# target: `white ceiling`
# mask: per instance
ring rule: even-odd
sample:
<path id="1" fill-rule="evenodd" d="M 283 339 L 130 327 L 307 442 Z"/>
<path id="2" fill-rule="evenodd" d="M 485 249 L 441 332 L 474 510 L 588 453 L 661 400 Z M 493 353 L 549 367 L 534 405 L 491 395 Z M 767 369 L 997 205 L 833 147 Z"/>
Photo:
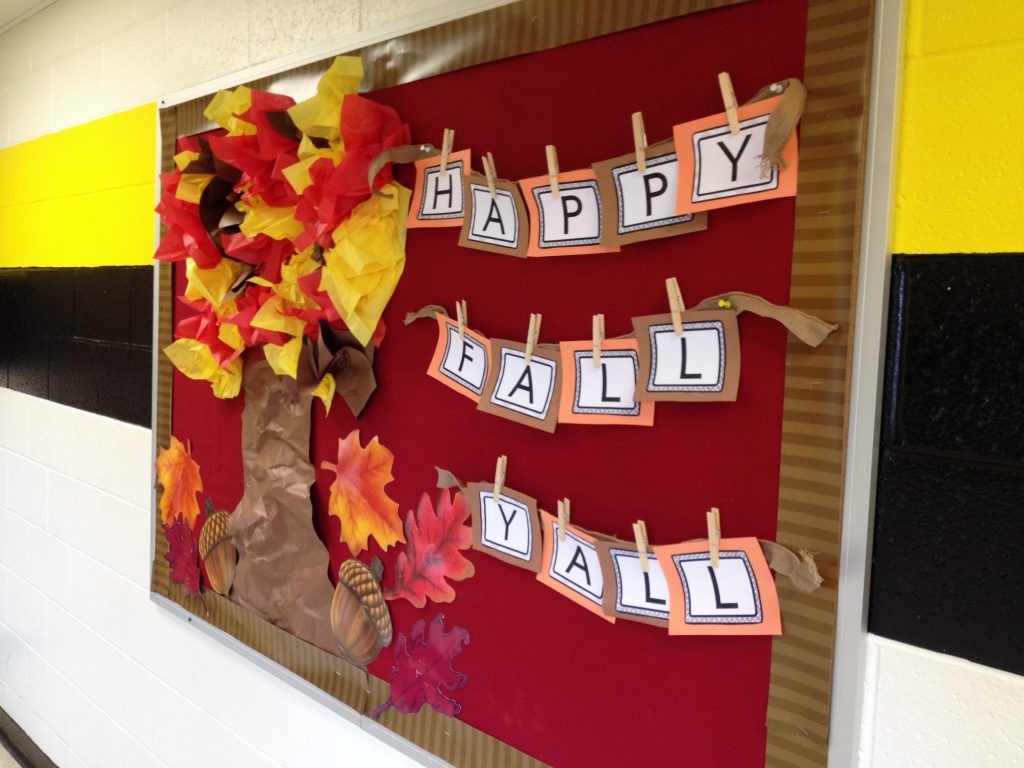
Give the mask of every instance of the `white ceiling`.
<path id="1" fill-rule="evenodd" d="M 0 0 L 0 34 L 16 24 L 54 2 L 54 0 Z"/>

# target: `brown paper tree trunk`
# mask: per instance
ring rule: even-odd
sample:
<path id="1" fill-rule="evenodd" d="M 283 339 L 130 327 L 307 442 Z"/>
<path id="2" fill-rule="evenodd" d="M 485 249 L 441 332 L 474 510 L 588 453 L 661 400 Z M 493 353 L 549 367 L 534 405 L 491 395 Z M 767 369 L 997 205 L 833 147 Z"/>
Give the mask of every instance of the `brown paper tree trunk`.
<path id="1" fill-rule="evenodd" d="M 264 360 L 246 365 L 244 376 L 245 404 L 242 420 L 243 497 L 230 519 L 230 531 L 240 555 L 231 595 L 233 600 L 284 630 L 334 655 L 339 651 L 330 630 L 329 612 L 334 590 L 328 577 L 328 551 L 314 530 L 310 490 L 316 476 L 309 460 L 311 397 L 300 395 L 295 380 L 275 374 Z"/>

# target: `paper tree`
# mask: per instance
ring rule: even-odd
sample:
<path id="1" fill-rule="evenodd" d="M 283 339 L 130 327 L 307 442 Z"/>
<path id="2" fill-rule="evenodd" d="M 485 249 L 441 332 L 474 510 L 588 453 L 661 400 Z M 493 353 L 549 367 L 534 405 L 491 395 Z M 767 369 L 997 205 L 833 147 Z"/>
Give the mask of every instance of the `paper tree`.
<path id="1" fill-rule="evenodd" d="M 244 497 L 229 521 L 240 556 L 231 598 L 293 634 L 336 653 L 327 618 L 333 590 L 327 574 L 328 552 L 314 531 L 309 489 L 316 478 L 308 456 L 313 395 L 329 407 L 338 393 L 357 417 L 376 386 L 371 361 L 386 332 L 380 318 L 404 268 L 408 191 L 393 181 L 387 167 L 376 176 L 375 185 L 384 195 L 373 195 L 366 176 L 370 163 L 382 150 L 408 143 L 408 128 L 395 111 L 356 94 L 364 71 L 359 58 L 339 57 L 321 79 L 316 96 L 297 104 L 289 97 L 242 88 L 217 93 L 204 114 L 220 127 L 212 132 L 178 139 L 175 171 L 161 176 L 163 195 L 157 210 L 166 229 L 155 258 L 169 262 L 185 262 L 186 288 L 178 298 L 186 308 L 175 329 L 175 341 L 164 350 L 177 369 L 190 378 L 209 381 L 215 397 L 233 398 L 244 389 L 243 440 Z"/>

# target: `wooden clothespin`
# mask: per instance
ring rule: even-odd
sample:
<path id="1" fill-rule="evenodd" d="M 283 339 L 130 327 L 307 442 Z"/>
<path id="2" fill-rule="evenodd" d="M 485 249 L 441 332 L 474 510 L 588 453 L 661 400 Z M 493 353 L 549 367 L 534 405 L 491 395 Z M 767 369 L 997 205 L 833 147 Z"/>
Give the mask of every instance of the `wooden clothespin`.
<path id="1" fill-rule="evenodd" d="M 727 72 L 721 72 L 718 76 L 721 93 L 730 128 L 731 134 L 739 134 L 740 128 L 737 112 L 737 105 L 736 98 L 729 73 Z"/>
<path id="2" fill-rule="evenodd" d="M 465 336 L 465 332 L 468 322 L 468 318 L 466 304 L 466 300 L 457 300 L 456 305 L 458 327 L 460 340 L 464 340 Z"/>
<path id="3" fill-rule="evenodd" d="M 531 362 L 534 349 L 538 341 L 542 317 L 540 313 L 531 313 L 525 352 L 525 362 L 528 366 Z"/>
<path id="4" fill-rule="evenodd" d="M 632 114 L 632 123 L 634 144 L 638 171 L 642 174 L 646 173 L 646 157 L 647 141 L 642 112 L 637 111 Z"/>
<path id="5" fill-rule="evenodd" d="M 440 172 L 442 174 L 446 173 L 449 156 L 452 150 L 454 141 L 454 130 L 446 128 L 444 131 L 441 151 Z"/>
<path id="6" fill-rule="evenodd" d="M 559 196 L 559 187 L 558 183 L 559 169 L 557 154 L 556 149 L 554 145 L 546 145 L 546 152 L 549 180 L 553 198 L 558 200 Z"/>
<path id="7" fill-rule="evenodd" d="M 497 460 L 496 464 L 493 494 L 493 499 L 497 502 L 501 497 L 507 469 L 507 455 L 500 455 Z"/>
<path id="8" fill-rule="evenodd" d="M 633 524 L 635 539 L 642 569 L 645 573 L 649 571 L 649 559 L 647 550 L 649 545 L 645 523 L 643 520 L 639 520 Z"/>
<path id="9" fill-rule="evenodd" d="M 558 537 L 559 541 L 564 541 L 566 530 L 570 522 L 570 502 L 568 497 L 558 501 Z"/>
<path id="10" fill-rule="evenodd" d="M 497 177 L 492 153 L 488 151 L 482 160 L 484 166 L 485 174 L 490 193 L 492 199 L 496 198 L 496 185 Z"/>
<path id="11" fill-rule="evenodd" d="M 592 334 L 593 364 L 594 368 L 600 368 L 601 364 L 601 348 L 605 338 L 605 320 L 603 314 L 594 314 L 592 320 Z"/>
<path id="12" fill-rule="evenodd" d="M 671 313 L 674 332 L 677 337 L 683 336 L 684 330 L 682 320 L 682 314 L 685 310 L 685 305 L 682 298 L 680 289 L 676 277 L 666 278 L 666 287 Z"/>
<path id="13" fill-rule="evenodd" d="M 709 549 L 711 558 L 711 563 L 712 567 L 717 569 L 719 565 L 719 549 L 721 534 L 719 511 L 718 507 L 713 507 L 706 513 L 707 521 Z"/>

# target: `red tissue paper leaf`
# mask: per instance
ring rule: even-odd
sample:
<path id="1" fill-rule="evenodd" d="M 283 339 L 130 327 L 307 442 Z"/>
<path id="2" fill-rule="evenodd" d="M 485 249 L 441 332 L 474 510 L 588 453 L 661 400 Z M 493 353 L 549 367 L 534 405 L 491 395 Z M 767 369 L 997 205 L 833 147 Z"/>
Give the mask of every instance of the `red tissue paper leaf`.
<path id="1" fill-rule="evenodd" d="M 472 546 L 472 529 L 463 524 L 469 519 L 469 511 L 462 493 L 457 492 L 453 500 L 449 489 L 440 492 L 438 509 L 436 513 L 427 493 L 422 494 L 416 513 L 410 510 L 405 518 L 404 529 L 407 544 L 404 552 L 399 554 L 395 566 L 395 586 L 384 591 L 387 600 L 405 598 L 417 608 L 424 608 L 427 598 L 439 603 L 451 603 L 455 598 L 455 589 L 445 580 L 461 581 L 474 575 L 474 565 L 459 552 Z"/>
<path id="2" fill-rule="evenodd" d="M 170 579 L 183 585 L 184 596 L 198 596 L 202 602 L 205 610 L 209 612 L 208 606 L 200 588 L 200 572 L 198 563 L 199 555 L 197 544 L 187 523 L 178 517 L 172 526 L 162 522 L 162 527 L 168 540 L 170 550 L 163 556 L 170 564 Z"/>
<path id="3" fill-rule="evenodd" d="M 462 688 L 467 682 L 467 676 L 452 669 L 452 661 L 469 642 L 469 633 L 458 625 L 446 634 L 443 627 L 444 616 L 440 613 L 431 621 L 429 635 L 425 631 L 425 620 L 419 620 L 412 627 L 408 639 L 400 632 L 395 645 L 395 665 L 392 669 L 390 695 L 388 700 L 372 711 L 371 716 L 375 720 L 390 707 L 395 707 L 399 712 L 416 714 L 425 703 L 441 714 L 453 717 L 461 711 L 461 705 L 443 692 L 442 688 L 452 691 Z"/>

